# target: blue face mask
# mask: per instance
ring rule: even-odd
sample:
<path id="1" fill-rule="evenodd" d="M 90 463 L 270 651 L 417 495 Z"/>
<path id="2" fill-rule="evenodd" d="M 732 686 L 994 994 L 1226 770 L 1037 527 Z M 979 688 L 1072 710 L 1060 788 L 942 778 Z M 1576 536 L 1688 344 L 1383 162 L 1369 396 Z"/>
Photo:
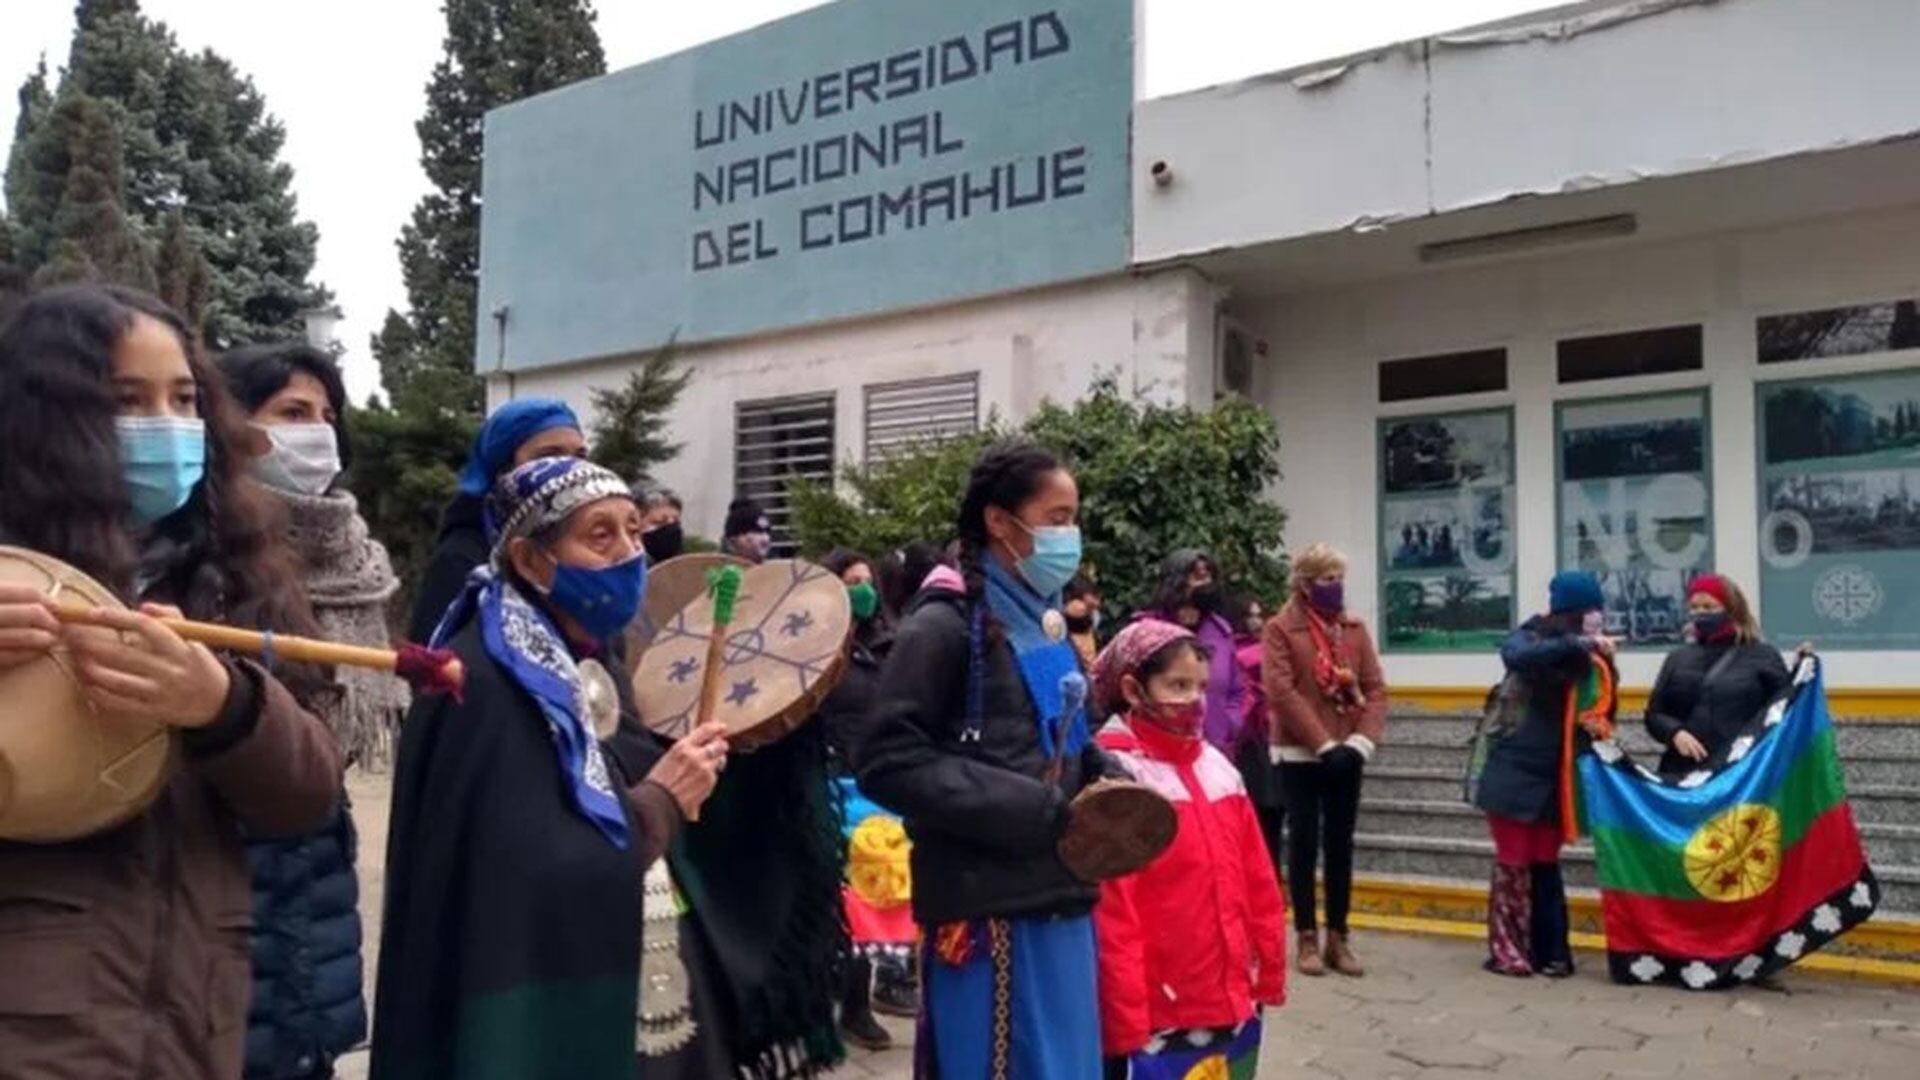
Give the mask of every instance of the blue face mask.
<path id="1" fill-rule="evenodd" d="M 1078 526 L 1060 526 L 1032 528 L 1021 522 L 1021 526 L 1034 540 L 1034 552 L 1019 561 L 1018 570 L 1029 586 L 1042 597 L 1050 597 L 1059 592 L 1078 572 L 1082 559 L 1082 538 Z"/>
<path id="2" fill-rule="evenodd" d="M 134 523 L 144 529 L 183 507 L 204 476 L 206 455 L 204 422 L 196 418 L 123 416 L 116 418 L 125 486 Z"/>
<path id="3" fill-rule="evenodd" d="M 646 564 L 643 556 L 595 570 L 559 563 L 547 596 L 557 608 L 574 620 L 597 641 L 608 641 L 619 635 L 637 615 L 645 592 Z"/>

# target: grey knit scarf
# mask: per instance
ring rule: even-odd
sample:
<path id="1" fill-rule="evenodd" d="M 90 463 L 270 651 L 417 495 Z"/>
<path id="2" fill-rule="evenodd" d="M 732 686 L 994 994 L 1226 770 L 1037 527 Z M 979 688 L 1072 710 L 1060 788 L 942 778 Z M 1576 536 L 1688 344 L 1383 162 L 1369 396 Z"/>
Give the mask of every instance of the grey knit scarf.
<path id="1" fill-rule="evenodd" d="M 307 569 L 306 584 L 314 613 L 327 641 L 378 648 L 392 647 L 385 608 L 399 587 L 386 549 L 371 537 L 352 494 L 341 491 L 318 497 L 275 490 L 275 494 L 288 506 L 291 520 L 289 539 Z M 371 769 L 386 762 L 392 734 L 410 699 L 404 683 L 389 674 L 362 668 L 339 667 L 324 698 L 309 704 L 331 727 L 347 760 Z"/>

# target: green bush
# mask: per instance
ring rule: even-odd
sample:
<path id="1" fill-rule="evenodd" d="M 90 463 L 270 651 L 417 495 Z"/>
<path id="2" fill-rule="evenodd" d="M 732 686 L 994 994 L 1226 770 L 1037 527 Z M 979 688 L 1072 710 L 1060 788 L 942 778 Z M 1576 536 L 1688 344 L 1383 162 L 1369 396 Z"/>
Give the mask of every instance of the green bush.
<path id="1" fill-rule="evenodd" d="M 1252 590 L 1270 602 L 1283 594 L 1287 574 L 1281 551 L 1285 513 L 1265 498 L 1265 491 L 1279 476 L 1279 434 L 1274 418 L 1252 403 L 1233 397 L 1208 410 L 1163 406 L 1123 396 L 1113 379 L 1099 381 L 1085 398 L 1068 406 L 1048 404 L 1017 430 L 992 422 L 979 434 L 915 447 L 873 463 L 843 466 L 839 487 L 798 481 L 793 490 L 795 528 L 803 554 L 816 555 L 838 545 L 877 554 L 917 539 L 943 543 L 952 538 L 968 471 L 983 445 L 1010 433 L 1030 438 L 1062 455 L 1074 470 L 1081 493 L 1087 565 L 1100 582 L 1111 610 L 1133 611 L 1151 599 L 1161 558 L 1180 547 L 1200 547 L 1215 555 L 1229 587 Z"/>

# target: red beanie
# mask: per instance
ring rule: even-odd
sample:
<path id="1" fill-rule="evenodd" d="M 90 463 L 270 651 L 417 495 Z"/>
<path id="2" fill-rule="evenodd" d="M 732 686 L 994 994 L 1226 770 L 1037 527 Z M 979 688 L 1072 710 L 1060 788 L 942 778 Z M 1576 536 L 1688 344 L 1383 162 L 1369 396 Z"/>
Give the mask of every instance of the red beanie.
<path id="1" fill-rule="evenodd" d="M 1704 594 L 1713 597 L 1724 607 L 1730 606 L 1730 592 L 1725 579 L 1716 574 L 1700 574 L 1690 583 L 1687 590 L 1688 597 L 1698 594 Z"/>

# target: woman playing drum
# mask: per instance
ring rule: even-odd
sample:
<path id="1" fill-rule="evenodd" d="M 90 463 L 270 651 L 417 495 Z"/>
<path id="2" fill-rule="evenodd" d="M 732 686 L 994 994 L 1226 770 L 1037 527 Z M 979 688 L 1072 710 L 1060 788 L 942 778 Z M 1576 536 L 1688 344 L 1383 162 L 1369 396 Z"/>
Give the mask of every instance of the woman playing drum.
<path id="1" fill-rule="evenodd" d="M 486 509 L 500 529 L 489 566 L 474 575 L 435 633 L 435 644 L 449 644 L 468 671 L 464 701 L 433 697 L 419 701 L 404 725 L 396 762 L 372 1062 L 377 1080 L 582 1078 L 632 1075 L 639 1010 L 644 874 L 711 792 L 728 750 L 719 724 L 693 730 L 642 776 L 628 776 L 599 744 L 629 696 L 597 661 L 639 608 L 645 579 L 640 513 L 625 482 L 607 470 L 575 458 L 547 458 L 521 466 L 497 482 Z"/>
<path id="2" fill-rule="evenodd" d="M 41 589 L 0 584 L 0 678 L 53 656 L 82 683 L 91 708 L 70 723 L 143 721 L 178 732 L 157 798 L 117 828 L 66 843 L 0 843 L 0 1061 L 9 1075 L 123 1078 L 238 1077 L 250 982 L 246 938 L 252 899 L 241 835 L 289 835 L 311 830 L 326 820 L 340 794 L 341 760 L 329 732 L 268 669 L 185 642 L 153 617 L 180 608 L 193 618 L 311 634 L 312 621 L 272 509 L 247 479 L 241 429 L 216 378 L 210 378 L 180 317 L 150 296 L 112 287 L 80 286 L 47 292 L 27 302 L 0 335 L 0 539 L 63 561 L 142 609 L 103 615 L 106 626 L 61 626 Z M 32 703 L 8 700 L 8 723 L 27 723 Z"/>
<path id="3" fill-rule="evenodd" d="M 1084 714 L 1063 688 L 1083 678 L 1060 612 L 1060 590 L 1079 568 L 1078 492 L 1072 476 L 1051 453 L 1018 443 L 992 446 L 973 468 L 959 522 L 966 593 L 927 589 L 912 602 L 882 674 L 871 731 L 855 752 L 860 786 L 878 802 L 903 814 L 912 837 L 913 906 L 928 943 L 920 1054 L 922 1073 L 948 1080 L 985 1080 L 1008 1075 L 1091 1080 L 1101 1075 L 1094 932 L 1090 915 L 1098 887 L 1068 871 L 1056 848 L 1070 820 L 1069 801 L 1086 783 L 1123 772 L 1089 737 Z M 1046 776 L 1061 734 L 1065 734 L 1059 784 Z"/>

